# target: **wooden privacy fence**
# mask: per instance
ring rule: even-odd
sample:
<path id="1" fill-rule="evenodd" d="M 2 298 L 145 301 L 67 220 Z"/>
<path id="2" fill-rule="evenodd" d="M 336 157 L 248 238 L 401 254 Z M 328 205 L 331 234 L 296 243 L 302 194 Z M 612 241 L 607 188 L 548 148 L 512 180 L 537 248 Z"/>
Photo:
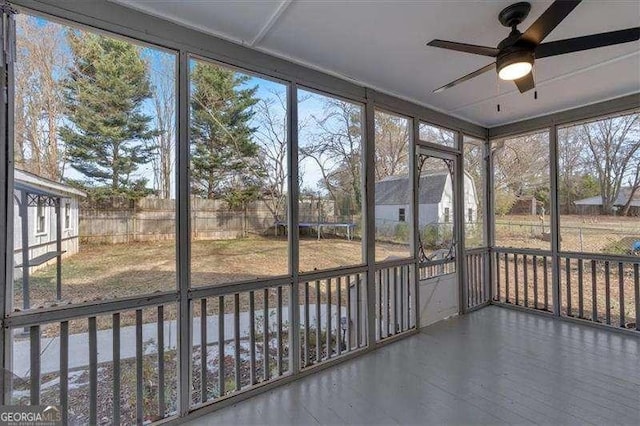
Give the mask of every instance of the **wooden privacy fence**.
<path id="1" fill-rule="evenodd" d="M 129 206 L 80 206 L 79 222 L 81 242 L 111 244 L 175 239 L 175 200 L 165 199 L 144 198 Z M 266 201 L 254 201 L 242 209 L 231 209 L 225 201 L 191 198 L 191 225 L 192 239 L 224 239 L 241 237 L 251 233 L 263 234 L 273 227 L 276 220 Z"/>

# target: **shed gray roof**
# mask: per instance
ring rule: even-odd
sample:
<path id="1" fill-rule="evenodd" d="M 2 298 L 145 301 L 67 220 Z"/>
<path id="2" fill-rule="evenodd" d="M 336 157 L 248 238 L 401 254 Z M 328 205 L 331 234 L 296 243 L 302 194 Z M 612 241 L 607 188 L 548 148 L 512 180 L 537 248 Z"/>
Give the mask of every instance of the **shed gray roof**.
<path id="1" fill-rule="evenodd" d="M 618 196 L 614 204 L 616 206 L 625 206 L 631 194 L 631 187 L 625 187 L 620 189 Z M 602 206 L 603 202 L 601 195 L 587 198 L 575 201 L 574 203 L 577 205 L 598 206 Z M 630 205 L 636 207 L 640 207 L 640 191 L 636 191 L 636 193 L 633 198 Z"/>
<path id="2" fill-rule="evenodd" d="M 401 205 L 408 204 L 410 199 L 408 180 L 408 176 L 392 176 L 375 183 L 375 205 Z M 430 174 L 423 174 L 420 179 L 420 183 L 419 204 L 437 204 L 441 201 L 447 179 L 448 173 L 443 171 Z"/>
<path id="3" fill-rule="evenodd" d="M 55 197 L 82 197 L 82 198 L 86 197 L 86 193 L 82 191 L 65 184 L 47 179 L 29 172 L 24 171 L 19 169 L 15 169 L 14 174 L 14 189 L 21 191 L 25 191 L 34 194 Z"/>

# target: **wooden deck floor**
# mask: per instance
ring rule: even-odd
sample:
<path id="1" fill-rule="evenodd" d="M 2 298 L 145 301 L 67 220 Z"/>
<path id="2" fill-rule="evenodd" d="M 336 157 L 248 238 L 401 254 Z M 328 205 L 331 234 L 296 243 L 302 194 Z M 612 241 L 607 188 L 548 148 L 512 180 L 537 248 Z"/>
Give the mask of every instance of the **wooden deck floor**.
<path id="1" fill-rule="evenodd" d="M 465 316 L 442 322 L 424 329 L 420 334 L 387 346 L 364 356 L 194 420 L 191 425 L 270 424 L 274 425 L 351 424 L 574 424 L 586 425 L 640 424 L 640 338 L 628 336 L 492 306 Z"/>

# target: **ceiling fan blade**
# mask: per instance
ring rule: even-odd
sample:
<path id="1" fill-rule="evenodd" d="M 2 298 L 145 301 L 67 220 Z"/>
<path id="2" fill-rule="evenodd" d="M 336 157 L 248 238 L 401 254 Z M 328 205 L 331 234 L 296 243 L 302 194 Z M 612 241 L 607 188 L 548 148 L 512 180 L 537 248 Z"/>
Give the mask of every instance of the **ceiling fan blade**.
<path id="1" fill-rule="evenodd" d="M 530 73 L 523 77 L 514 81 L 520 92 L 520 93 L 524 93 L 534 88 L 535 86 L 534 80 L 532 71 Z"/>
<path id="2" fill-rule="evenodd" d="M 535 55 L 536 58 L 541 58 L 559 55 L 618 44 L 640 40 L 640 27 L 626 29 L 585 36 L 555 41 L 541 44 L 536 48 Z"/>
<path id="3" fill-rule="evenodd" d="M 496 48 L 475 45 L 448 41 L 436 39 L 426 44 L 429 46 L 458 51 L 468 53 L 486 56 L 495 57 L 498 55 L 499 50 Z"/>
<path id="4" fill-rule="evenodd" d="M 537 45 L 543 41 L 545 37 L 549 35 L 557 25 L 565 19 L 569 14 L 581 1 L 579 0 L 556 0 L 550 7 L 546 9 L 534 23 L 524 32 L 520 38 L 532 44 Z"/>
<path id="5" fill-rule="evenodd" d="M 444 90 L 455 86 L 465 81 L 469 80 L 490 70 L 494 69 L 496 64 L 494 62 L 471 73 L 464 76 L 437 89 L 432 92 L 434 93 L 438 93 Z"/>

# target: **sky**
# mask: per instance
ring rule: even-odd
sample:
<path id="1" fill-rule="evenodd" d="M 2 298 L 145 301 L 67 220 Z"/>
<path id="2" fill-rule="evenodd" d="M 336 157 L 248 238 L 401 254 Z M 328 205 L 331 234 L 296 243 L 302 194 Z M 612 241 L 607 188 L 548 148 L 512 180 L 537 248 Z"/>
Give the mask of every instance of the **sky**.
<path id="1" fill-rule="evenodd" d="M 324 96 L 320 94 L 299 90 L 299 123 L 307 123 L 306 128 L 301 130 L 299 134 L 299 145 L 303 146 L 310 142 L 311 135 L 319 131 L 313 117 L 321 117 L 325 112 Z M 176 57 L 173 53 L 143 45 L 141 45 L 141 56 L 149 63 L 149 78 L 152 86 L 156 86 L 165 78 L 176 78 Z M 256 88 L 256 97 L 260 99 L 275 99 L 276 94 L 285 97 L 287 86 L 276 81 L 247 74 L 248 78 L 241 88 Z M 310 189 L 314 191 L 321 191 L 320 183 L 322 176 L 318 167 L 310 159 L 301 159 L 300 164 L 301 176 L 303 176 L 302 189 Z M 148 186 L 153 187 L 153 166 L 149 163 L 140 167 L 137 172 L 137 177 L 145 177 L 149 182 Z M 152 124 L 156 122 L 156 115 L 152 99 L 146 99 L 142 105 L 142 111 L 153 118 Z M 84 176 L 67 164 L 64 171 L 64 178 L 81 179 Z M 50 22 L 43 18 L 35 18 L 37 26 L 55 25 L 62 31 L 70 28 L 59 24 Z M 254 115 L 251 123 L 252 127 L 259 127 L 260 124 Z M 285 114 L 281 106 L 276 103 L 274 107 L 280 110 L 275 113 L 280 115 Z M 70 55 L 70 47 L 65 43 L 62 47 L 63 51 Z M 176 183 L 172 182 L 172 193 Z M 57 75 L 56 78 L 63 78 L 63 75 Z M 22 21 L 18 20 L 18 27 Z M 20 26 L 17 33 L 20 34 Z"/>

